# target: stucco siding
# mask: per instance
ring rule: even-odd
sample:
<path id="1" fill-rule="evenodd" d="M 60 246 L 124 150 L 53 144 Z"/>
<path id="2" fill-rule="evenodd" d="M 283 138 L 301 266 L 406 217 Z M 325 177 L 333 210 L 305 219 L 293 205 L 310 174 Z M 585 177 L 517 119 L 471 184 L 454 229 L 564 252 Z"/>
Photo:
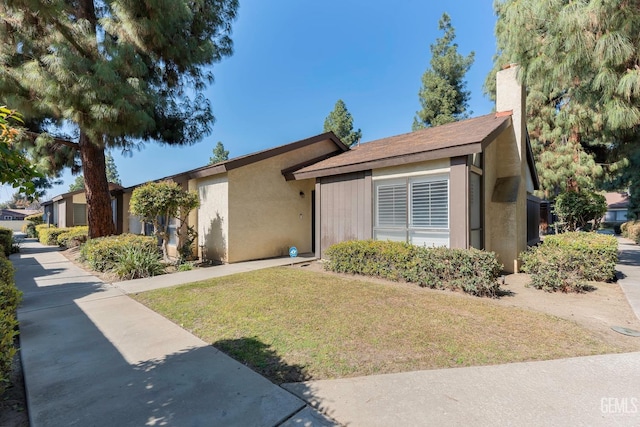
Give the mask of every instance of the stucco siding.
<path id="1" fill-rule="evenodd" d="M 197 223 L 199 259 L 210 261 L 229 262 L 228 256 L 229 238 L 229 214 L 228 197 L 229 187 L 227 174 L 224 174 L 198 180 L 196 184 L 191 183 L 191 187 L 197 190 L 200 200 L 200 206 L 197 211 L 198 220 Z"/>
<path id="2" fill-rule="evenodd" d="M 313 151 L 315 147 L 311 146 L 248 165 L 229 172 L 229 262 L 237 262 L 246 260 L 267 258 L 287 255 L 290 246 L 296 246 L 300 254 L 312 252 L 311 242 L 312 230 L 312 192 L 314 188 L 314 180 L 286 181 L 281 171 L 298 163 L 301 158 L 314 157 Z M 304 155 L 299 151 L 305 151 Z"/>
<path id="3" fill-rule="evenodd" d="M 316 197 L 319 208 L 318 212 L 319 228 L 320 257 L 324 257 L 324 252 L 333 244 L 345 241 L 370 239 L 372 235 L 372 188 L 371 171 L 366 171 L 320 179 Z"/>
<path id="4" fill-rule="evenodd" d="M 374 180 L 377 179 L 396 178 L 403 177 L 424 175 L 426 173 L 444 173 L 449 172 L 450 164 L 450 158 L 444 158 L 444 159 L 408 164 L 400 166 L 376 169 L 372 171 L 372 176 Z"/>
<path id="5" fill-rule="evenodd" d="M 496 253 L 506 272 L 517 272 L 519 268 L 518 255 L 526 249 L 527 224 L 526 217 L 526 184 L 519 160 L 520 156 L 513 131 L 513 126 L 504 131 L 497 139 L 489 145 L 485 151 L 484 179 L 485 183 L 485 207 L 486 211 L 485 220 L 486 227 L 485 238 L 485 248 Z M 500 178 L 515 177 L 520 177 L 517 189 L 517 200 L 513 202 L 508 202 L 496 199 L 496 184 Z"/>

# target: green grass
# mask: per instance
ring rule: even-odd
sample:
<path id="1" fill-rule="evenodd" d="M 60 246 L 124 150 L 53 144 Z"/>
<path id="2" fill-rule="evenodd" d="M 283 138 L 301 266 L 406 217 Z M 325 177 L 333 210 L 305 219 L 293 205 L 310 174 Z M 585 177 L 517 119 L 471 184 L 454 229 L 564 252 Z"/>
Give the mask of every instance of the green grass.
<path id="1" fill-rule="evenodd" d="M 449 367 L 493 364 L 532 360 L 540 360 L 620 351 L 572 322 L 536 312 L 498 305 L 493 302 L 458 294 L 451 294 L 399 285 L 368 282 L 291 268 L 274 268 L 139 294 L 134 298 L 277 383 Z"/>

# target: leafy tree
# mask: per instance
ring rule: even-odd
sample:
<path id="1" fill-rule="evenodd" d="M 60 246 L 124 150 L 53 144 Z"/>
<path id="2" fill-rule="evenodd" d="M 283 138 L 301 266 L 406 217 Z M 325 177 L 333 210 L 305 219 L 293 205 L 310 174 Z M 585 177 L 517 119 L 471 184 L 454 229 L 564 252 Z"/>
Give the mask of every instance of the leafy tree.
<path id="1" fill-rule="evenodd" d="M 584 191 L 567 191 L 562 193 L 556 198 L 555 205 L 555 212 L 565 227 L 567 231 L 575 231 L 579 229 L 585 229 L 590 221 L 594 221 L 594 229 L 597 229 L 600 221 L 607 211 L 607 205 L 605 197 L 601 194 L 595 192 L 582 190 Z"/>
<path id="2" fill-rule="evenodd" d="M 113 158 L 110 154 L 106 154 L 105 159 L 106 175 L 108 183 L 122 184 L 121 183 L 115 162 Z M 73 183 L 69 187 L 69 191 L 71 192 L 85 189 L 85 181 L 83 175 L 78 175 Z"/>
<path id="3" fill-rule="evenodd" d="M 354 132 L 353 127 L 353 118 L 351 114 L 347 109 L 346 105 L 343 100 L 339 99 L 334 106 L 334 110 L 329 113 L 324 122 L 324 132 L 333 131 L 344 144 L 351 146 L 357 143 L 361 139 L 362 135 L 361 128 Z"/>
<path id="4" fill-rule="evenodd" d="M 84 176 L 83 175 L 79 175 L 77 176 L 76 176 L 74 181 L 69 187 L 68 191 L 71 192 L 80 190 L 84 190 L 85 186 Z"/>
<path id="5" fill-rule="evenodd" d="M 143 222 L 152 224 L 154 228 L 154 234 L 162 239 L 163 256 L 165 260 L 169 259 L 167 247 L 170 235 L 169 230 L 170 219 L 175 218 L 178 222 L 177 226 L 178 248 L 182 248 L 185 236 L 181 229 L 186 222 L 189 213 L 199 206 L 199 197 L 197 193 L 192 191 L 185 191 L 176 183 L 171 181 L 149 182 L 133 190 L 130 202 L 130 213 L 140 217 Z M 186 236 L 193 241 L 192 230 Z"/>
<path id="6" fill-rule="evenodd" d="M 18 113 L 5 107 L 0 107 L 0 183 L 4 184 L 8 184 L 29 196 L 34 196 L 37 192 L 37 188 L 33 179 L 42 176 L 31 163 L 23 151 L 16 144 L 16 140 L 20 137 L 21 130 L 19 126 L 23 123 L 22 119 Z"/>
<path id="7" fill-rule="evenodd" d="M 444 13 L 439 22 L 439 29 L 444 32 L 443 38 L 437 38 L 435 43 L 430 46 L 432 56 L 430 62 L 431 67 L 425 71 L 422 77 L 422 87 L 419 92 L 419 98 L 422 109 L 416 113 L 412 127 L 413 131 L 428 127 L 440 125 L 456 121 L 468 117 L 467 111 L 470 92 L 466 90 L 465 75 L 473 63 L 475 53 L 472 52 L 466 57 L 458 53 L 458 46 L 455 42 L 455 30 L 452 26 L 449 15 Z"/>
<path id="8" fill-rule="evenodd" d="M 514 0 L 497 0 L 494 4 L 498 17 L 496 28 L 498 51 L 495 68 L 507 63 L 517 62 L 521 68 L 521 78 L 529 90 L 527 98 L 530 134 L 539 146 L 539 152 L 549 152 L 560 157 L 564 154 L 556 150 L 564 137 L 595 161 L 594 166 L 588 170 L 593 186 L 603 179 L 640 190 L 633 182 L 639 175 L 624 173 L 630 166 L 627 158 L 640 148 L 638 126 L 640 122 L 640 46 L 640 16 L 636 2 L 607 0 L 601 1 L 574 1 L 556 0 L 541 2 L 525 2 Z M 631 202 L 640 205 L 640 193 L 631 191 Z M 485 87 L 491 92 L 494 86 L 491 74 Z M 607 165 L 605 170 L 599 167 L 595 162 Z"/>
<path id="9" fill-rule="evenodd" d="M 105 149 L 115 147 L 128 151 L 148 142 L 182 145 L 194 143 L 210 131 L 213 120 L 209 101 L 204 97 L 204 88 L 214 80 L 209 66 L 232 54 L 231 23 L 235 18 L 238 0 L 177 0 L 170 2 L 144 1 L 54 0 L 47 1 L 13 0 L 0 3 L 0 91 L 5 99 L 24 113 L 31 137 L 23 142 L 42 166 L 54 171 L 67 167 L 77 168 L 79 161 L 84 172 L 90 237 L 105 236 L 116 232 L 111 217 L 111 202 L 107 183 Z M 63 136 L 64 130 L 72 132 L 72 137 Z"/>
<path id="10" fill-rule="evenodd" d="M 212 151 L 213 156 L 211 158 L 210 156 L 209 164 L 213 164 L 228 160 L 229 158 L 229 151 L 225 149 L 224 144 L 220 141 L 218 141 L 215 148 Z"/>

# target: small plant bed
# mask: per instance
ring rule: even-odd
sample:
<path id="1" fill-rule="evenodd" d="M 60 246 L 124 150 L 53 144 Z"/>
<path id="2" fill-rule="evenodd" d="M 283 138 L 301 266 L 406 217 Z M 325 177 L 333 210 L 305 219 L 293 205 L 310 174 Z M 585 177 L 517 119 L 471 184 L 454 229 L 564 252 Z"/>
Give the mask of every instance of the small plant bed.
<path id="1" fill-rule="evenodd" d="M 165 266 L 162 262 L 162 257 L 157 245 L 157 239 L 154 237 L 129 234 L 91 239 L 81 246 L 79 260 L 87 264 L 92 270 L 103 273 L 111 273 L 121 280 L 127 280 L 158 275 L 165 273 Z"/>
<path id="2" fill-rule="evenodd" d="M 404 281 L 435 289 L 461 290 L 472 295 L 493 297 L 497 296 L 500 290 L 497 280 L 502 268 L 494 253 L 474 249 L 426 248 L 398 242 L 366 240 L 364 241 L 350 241 L 336 244 L 327 249 L 325 256 L 329 259 L 325 264 L 326 269 L 333 272 L 355 274 L 382 278 L 397 281 Z"/>
<path id="3" fill-rule="evenodd" d="M 534 311 L 499 305 L 498 300 L 472 298 L 463 294 L 437 291 L 387 281 L 345 277 L 341 275 L 283 267 L 224 277 L 187 285 L 137 294 L 134 298 L 277 383 L 399 372 L 415 370 L 539 360 L 626 351 L 628 347 L 611 344 L 599 335 L 570 321 Z"/>
<path id="4" fill-rule="evenodd" d="M 531 248 L 521 255 L 522 264 L 522 270 L 531 275 L 531 286 L 550 292 L 560 291 L 565 292 L 583 292 L 591 287 L 588 282 L 593 281 L 607 282 L 615 279 L 615 268 L 618 258 L 618 246 L 616 238 L 612 236 L 588 232 L 571 232 L 557 235 L 547 236 L 541 245 Z"/>

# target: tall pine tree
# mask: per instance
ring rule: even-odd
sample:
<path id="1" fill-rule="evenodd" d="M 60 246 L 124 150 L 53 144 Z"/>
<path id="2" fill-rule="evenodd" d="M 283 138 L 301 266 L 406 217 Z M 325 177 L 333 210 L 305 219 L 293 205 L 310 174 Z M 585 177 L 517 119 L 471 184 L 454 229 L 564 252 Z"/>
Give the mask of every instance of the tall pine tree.
<path id="1" fill-rule="evenodd" d="M 225 149 L 224 144 L 220 141 L 218 141 L 215 147 L 212 151 L 212 156 L 209 160 L 209 164 L 213 164 L 228 160 L 229 158 L 229 151 Z"/>
<path id="2" fill-rule="evenodd" d="M 147 141 L 181 145 L 194 143 L 210 131 L 213 119 L 209 102 L 202 94 L 207 84 L 214 79 L 208 66 L 232 54 L 231 27 L 238 5 L 237 0 L 111 1 L 87 0 L 51 0 L 47 1 L 14 0 L 0 3 L 0 94 L 4 100 L 24 113 L 27 125 L 35 132 L 27 143 L 43 165 L 55 170 L 68 166 L 78 167 L 74 160 L 80 160 L 85 179 L 90 237 L 113 234 L 115 230 L 111 217 L 111 205 L 106 176 L 105 149 L 114 147 L 127 150 Z M 62 138 L 62 129 L 72 129 L 75 138 Z"/>
<path id="3" fill-rule="evenodd" d="M 528 88 L 529 118 L 530 133 L 536 138 L 542 152 L 556 153 L 556 148 L 563 139 L 577 147 L 585 154 L 608 166 L 604 171 L 596 165 L 591 171 L 593 183 L 603 174 L 608 179 L 630 188 L 637 188 L 638 173 L 626 173 L 639 147 L 640 101 L 640 26 L 640 11 L 637 1 L 606 0 L 600 1 L 576 1 L 556 0 L 541 2 L 525 2 L 514 0 L 499 0 L 494 3 L 498 18 L 496 29 L 498 49 L 496 67 L 508 62 L 515 62 L 521 65 L 521 78 Z M 640 194 L 632 191 L 631 200 L 636 210 L 640 207 Z M 491 90 L 489 76 L 487 88 Z"/>
<path id="4" fill-rule="evenodd" d="M 336 103 L 332 112 L 326 117 L 323 128 L 325 132 L 333 131 L 338 136 L 342 142 L 348 146 L 351 146 L 358 143 L 362 136 L 361 128 L 356 131 L 353 130 L 353 118 L 351 114 L 347 109 L 346 105 L 343 100 L 339 99 Z"/>
<path id="5" fill-rule="evenodd" d="M 474 51 L 465 57 L 458 53 L 458 46 L 455 42 L 455 30 L 452 26 L 449 15 L 444 13 L 439 22 L 439 29 L 444 32 L 443 38 L 437 38 L 435 43 L 430 46 L 432 56 L 430 62 L 431 67 L 422 75 L 422 86 L 419 92 L 419 98 L 422 109 L 416 113 L 412 127 L 413 131 L 428 127 L 440 125 L 456 121 L 468 117 L 467 111 L 470 94 L 466 89 L 465 75 L 474 62 Z"/>

